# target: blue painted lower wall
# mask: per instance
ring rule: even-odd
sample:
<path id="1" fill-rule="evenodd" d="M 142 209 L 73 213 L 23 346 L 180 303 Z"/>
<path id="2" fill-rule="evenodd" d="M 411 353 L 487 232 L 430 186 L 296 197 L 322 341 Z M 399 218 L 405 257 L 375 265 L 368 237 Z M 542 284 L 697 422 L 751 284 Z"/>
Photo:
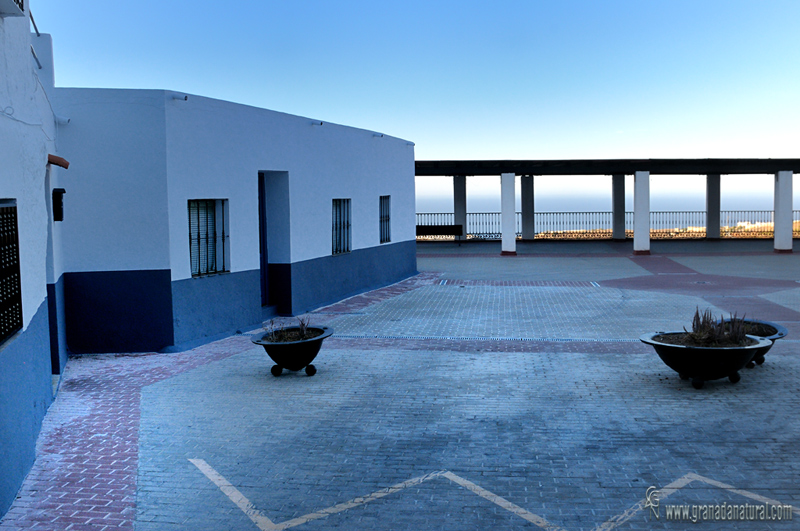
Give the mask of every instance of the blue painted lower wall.
<path id="1" fill-rule="evenodd" d="M 260 324 L 262 316 L 261 295 L 261 278 L 259 269 L 182 280 L 172 282 L 172 295 L 174 326 L 174 343 L 178 344 L 225 333 L 233 333 L 238 329 Z"/>
<path id="2" fill-rule="evenodd" d="M 118 271 L 67 273 L 63 274 L 66 321 L 66 336 L 69 351 L 77 353 L 126 352 L 156 351 L 173 344 L 172 286 L 170 270 L 139 270 L 135 271 Z"/>
<path id="3" fill-rule="evenodd" d="M 64 307 L 67 345 L 71 352 L 84 353 L 159 351 L 171 346 L 229 333 L 260 324 L 265 313 L 261 303 L 261 271 L 254 270 L 172 281 L 169 269 L 71 273 L 63 274 Z M 268 272 L 268 290 L 271 302 L 283 314 L 299 314 L 355 294 L 393 283 L 416 274 L 416 242 L 412 240 L 363 249 L 340 255 L 323 257 L 291 264 L 270 264 Z M 57 284 L 51 290 L 58 293 Z"/>
<path id="4" fill-rule="evenodd" d="M 21 484 L 34 462 L 36 439 L 40 431 L 42 420 L 52 400 L 51 365 L 47 301 L 43 301 L 26 329 L 4 343 L 0 352 L 0 517 L 7 512 Z"/>
<path id="5" fill-rule="evenodd" d="M 280 312 L 296 315 L 365 291 L 387 285 L 416 274 L 416 241 L 412 240 L 356 250 L 349 253 L 313 259 L 270 269 L 270 291 L 288 292 L 291 302 L 290 309 L 285 301 L 276 301 Z"/>

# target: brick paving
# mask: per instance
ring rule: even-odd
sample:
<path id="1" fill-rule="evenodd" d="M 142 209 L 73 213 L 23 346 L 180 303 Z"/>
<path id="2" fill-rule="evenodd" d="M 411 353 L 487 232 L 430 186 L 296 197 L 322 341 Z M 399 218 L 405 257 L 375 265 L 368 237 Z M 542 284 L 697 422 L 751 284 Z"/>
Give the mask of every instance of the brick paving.
<path id="1" fill-rule="evenodd" d="M 313 322 L 331 324 L 338 334 L 326 341 L 313 378 L 295 372 L 273 379 L 268 358 L 245 333 L 176 354 L 105 355 L 70 358 L 57 399 L 48 412 L 39 440 L 36 463 L 0 529 L 74 530 L 132 529 L 145 530 L 260 529 L 279 529 L 282 523 L 304 529 L 538 529 L 544 526 L 569 530 L 622 529 L 798 529 L 799 511 L 792 522 L 678 523 L 652 519 L 639 505 L 648 486 L 686 485 L 669 496 L 669 503 L 756 503 L 753 495 L 799 507 L 800 382 L 798 289 L 792 280 L 799 258 L 745 249 L 746 265 L 726 248 L 715 255 L 722 273 L 750 272 L 740 277 L 709 274 L 707 257 L 693 262 L 687 252 L 647 257 L 618 256 L 634 276 L 604 280 L 595 277 L 598 265 L 579 260 L 562 281 L 556 279 L 562 260 L 544 260 L 526 279 L 516 280 L 482 247 L 471 260 L 475 275 L 457 275 L 464 271 L 463 256 L 440 256 L 439 267 L 392 286 L 347 299 L 312 313 Z M 780 317 L 792 335 L 774 346 L 764 365 L 743 372 L 741 382 L 715 381 L 698 392 L 657 360 L 651 349 L 635 340 L 641 332 L 685 325 L 696 304 L 727 312 L 740 305 Z M 214 484 L 195 463 L 200 459 L 231 484 L 227 491 Z M 231 487 L 247 501 L 247 514 L 232 501 Z M 718 280 L 686 289 L 685 277 Z M 436 253 L 458 255 L 456 245 L 436 247 Z M 573 246 L 549 246 L 562 254 L 579 253 Z M 537 257 L 515 257 L 517 265 Z"/>

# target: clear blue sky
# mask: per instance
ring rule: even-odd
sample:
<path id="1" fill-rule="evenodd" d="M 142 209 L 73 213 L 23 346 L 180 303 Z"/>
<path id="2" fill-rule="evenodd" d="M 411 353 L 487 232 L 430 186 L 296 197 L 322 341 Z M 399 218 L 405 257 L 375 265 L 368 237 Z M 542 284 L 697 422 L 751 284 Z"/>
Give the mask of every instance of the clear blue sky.
<path id="1" fill-rule="evenodd" d="M 646 0 L 454 1 L 378 0 L 362 1 L 244 0 L 236 2 L 195 0 L 144 0 L 122 2 L 105 0 L 30 0 L 39 29 L 54 36 L 57 86 L 164 88 L 223 99 L 379 131 L 416 142 L 416 159 L 478 158 L 799 157 L 800 89 L 800 0 Z"/>

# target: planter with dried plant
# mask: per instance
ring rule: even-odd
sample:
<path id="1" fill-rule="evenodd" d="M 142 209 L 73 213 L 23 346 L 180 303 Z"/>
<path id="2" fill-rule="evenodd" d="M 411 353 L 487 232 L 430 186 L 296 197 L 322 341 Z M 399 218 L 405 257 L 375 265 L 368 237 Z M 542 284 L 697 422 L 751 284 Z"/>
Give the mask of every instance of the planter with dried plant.
<path id="1" fill-rule="evenodd" d="M 737 383 L 740 379 L 739 371 L 751 361 L 758 350 L 772 345 L 770 340 L 747 334 L 744 318 L 738 318 L 735 314 L 727 319 L 715 319 L 708 309 L 701 315 L 698 308 L 693 318 L 691 332 L 685 329 L 681 332 L 660 332 L 645 334 L 640 337 L 641 341 L 652 346 L 663 362 L 678 373 L 682 379 L 691 379 L 693 387 L 700 390 L 706 381 L 727 377 L 732 383 Z"/>
<path id="2" fill-rule="evenodd" d="M 319 351 L 324 340 L 333 334 L 333 328 L 322 326 L 318 327 L 310 326 L 310 318 L 298 318 L 298 325 L 290 327 L 276 326 L 272 320 L 265 334 L 258 338 L 252 340 L 255 344 L 263 346 L 266 352 L 275 363 L 271 370 L 273 376 L 280 376 L 285 368 L 291 371 L 299 371 L 304 369 L 308 376 L 316 375 L 316 368 L 312 363 Z"/>
<path id="3" fill-rule="evenodd" d="M 746 366 L 752 369 L 756 364 L 760 365 L 764 363 L 766 354 L 774 344 L 776 340 L 783 338 L 788 334 L 788 330 L 781 325 L 773 322 L 750 319 L 742 319 L 747 334 L 764 338 L 770 340 L 770 344 L 757 350 L 752 360 Z"/>

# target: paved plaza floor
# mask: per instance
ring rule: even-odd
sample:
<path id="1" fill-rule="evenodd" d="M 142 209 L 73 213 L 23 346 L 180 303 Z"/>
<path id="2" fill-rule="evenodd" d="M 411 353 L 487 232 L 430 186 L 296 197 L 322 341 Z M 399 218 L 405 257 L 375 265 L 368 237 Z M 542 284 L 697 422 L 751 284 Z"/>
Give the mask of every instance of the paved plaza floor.
<path id="1" fill-rule="evenodd" d="M 499 257 L 499 242 L 418 244 L 418 275 L 395 285 L 359 295 L 311 313 L 312 322 L 335 328 L 316 360 L 317 375 L 287 372 L 277 379 L 270 374 L 271 360 L 249 340 L 260 331 L 251 330 L 183 352 L 72 357 L 39 439 L 37 461 L 0 529 L 95 530 L 111 529 L 162 530 L 497 530 L 800 529 L 800 255 L 773 254 L 770 241 L 718 242 L 653 242 L 652 256 L 632 256 L 630 242 L 521 243 L 518 256 Z M 698 391 L 667 367 L 638 338 L 642 333 L 686 327 L 696 308 L 780 322 L 790 335 L 773 346 L 763 365 L 743 370 L 739 384 L 717 379 Z M 684 521 L 667 518 L 671 505 L 687 511 Z M 730 508 L 754 521 L 730 520 Z"/>

